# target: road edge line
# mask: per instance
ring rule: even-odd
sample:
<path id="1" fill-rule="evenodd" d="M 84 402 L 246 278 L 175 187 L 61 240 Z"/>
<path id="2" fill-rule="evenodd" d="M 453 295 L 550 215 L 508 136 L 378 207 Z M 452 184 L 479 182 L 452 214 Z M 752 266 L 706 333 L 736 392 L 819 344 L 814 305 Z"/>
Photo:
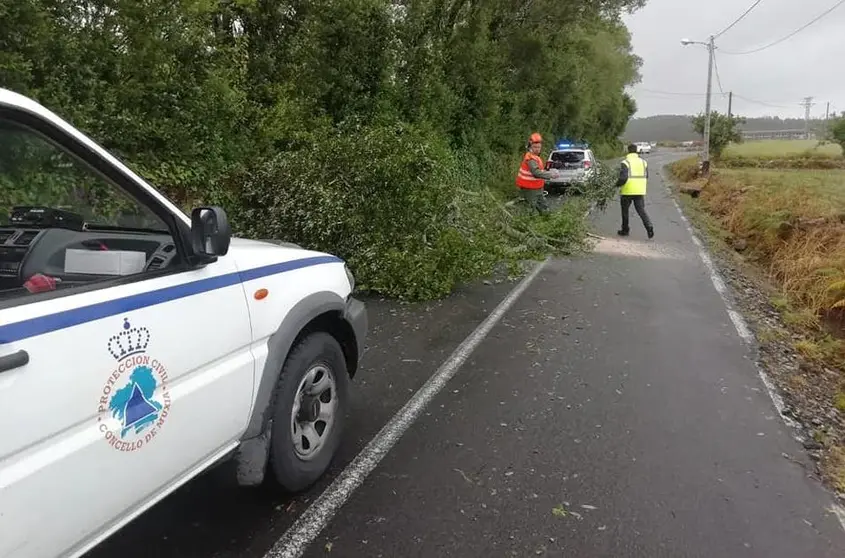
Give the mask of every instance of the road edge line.
<path id="1" fill-rule="evenodd" d="M 671 182 L 665 174 L 665 169 L 661 169 L 660 174 L 667 192 L 698 250 L 699 257 L 707 268 L 714 287 L 720 296 L 725 306 L 730 319 L 736 329 L 739 336 L 747 345 L 753 345 L 755 337 L 742 315 L 734 309 L 732 302 L 729 298 L 728 289 L 718 270 L 707 252 L 704 244 L 698 237 L 692 225 L 684 213 L 670 186 Z M 785 405 L 772 380 L 755 359 L 755 367 L 770 399 L 784 423 L 800 434 L 795 438 L 802 442 L 804 437 L 800 436 L 801 426 L 798 422 L 784 414 Z M 834 500 L 828 511 L 834 514 L 841 526 L 845 531 L 845 508 Z"/>
<path id="2" fill-rule="evenodd" d="M 265 554 L 263 558 L 299 558 L 329 523 L 334 516 L 417 419 L 426 407 L 456 373 L 480 344 L 547 265 L 551 259 L 547 258 L 538 264 L 534 268 L 461 343 L 426 382 L 382 428 L 334 480 Z"/>
<path id="3" fill-rule="evenodd" d="M 747 345 L 753 347 L 755 341 L 755 337 L 743 316 L 736 311 L 730 297 L 728 288 L 714 262 L 707 252 L 705 245 L 698 236 L 689 220 L 684 213 L 673 192 L 670 184 L 673 183 L 666 176 L 665 169 L 661 169 L 660 173 L 667 193 L 697 248 L 698 255 L 706 267 L 712 283 L 722 300 L 729 318 L 742 341 Z M 784 414 L 785 405 L 773 382 L 759 364 L 755 361 L 758 375 L 764 386 L 769 397 L 778 413 L 786 424 L 800 433 L 800 424 Z M 799 441 L 803 441 L 799 435 Z"/>
<path id="4" fill-rule="evenodd" d="M 684 224 L 693 241 L 696 246 L 699 257 L 706 267 L 712 283 L 722 300 L 729 318 L 742 341 L 749 346 L 753 346 L 755 337 L 742 315 L 734 309 L 733 303 L 730 299 L 728 288 L 715 264 L 707 252 L 705 245 L 699 238 L 692 225 L 675 197 L 671 187 L 671 181 L 666 177 L 665 169 L 661 169 L 660 173 L 667 193 Z M 785 405 L 774 384 L 759 364 L 755 362 L 759 377 L 763 384 L 769 397 L 778 413 L 787 425 L 801 432 L 798 423 L 784 414 Z"/>
<path id="5" fill-rule="evenodd" d="M 742 315 L 734 309 L 734 305 L 730 299 L 728 288 L 719 271 L 706 249 L 704 244 L 698 236 L 675 197 L 670 185 L 671 181 L 667 177 L 663 168 L 660 172 L 667 193 L 682 220 L 696 247 L 699 257 L 706 267 L 712 283 L 725 305 L 729 318 L 741 339 L 747 344 L 753 344 L 755 337 Z"/>

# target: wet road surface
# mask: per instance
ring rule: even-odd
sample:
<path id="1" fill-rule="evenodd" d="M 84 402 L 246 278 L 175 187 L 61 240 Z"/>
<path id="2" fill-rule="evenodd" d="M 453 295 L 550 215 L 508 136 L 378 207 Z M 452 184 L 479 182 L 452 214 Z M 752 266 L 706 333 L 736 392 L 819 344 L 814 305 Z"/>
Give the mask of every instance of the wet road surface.
<path id="1" fill-rule="evenodd" d="M 393 557 L 467 556 L 688 557 L 845 557 L 845 531 L 829 508 L 833 499 L 789 455 L 803 460 L 801 447 L 776 412 L 753 362 L 753 348 L 741 339 L 657 171 L 667 156 L 652 154 L 648 205 L 658 236 L 650 242 L 632 210 L 632 237 L 617 239 L 618 205 L 595 217 L 596 250 L 584 258 L 549 263 L 451 381 L 310 546 L 305 556 Z M 296 498 L 275 497 L 262 490 L 241 490 L 226 482 L 225 468 L 202 476 L 138 520 L 88 556 L 261 557 L 355 455 L 514 285 L 477 286 L 438 304 L 401 306 L 375 301 L 370 304 L 375 330 L 354 388 L 355 402 L 342 452 L 330 475 L 314 489 Z"/>

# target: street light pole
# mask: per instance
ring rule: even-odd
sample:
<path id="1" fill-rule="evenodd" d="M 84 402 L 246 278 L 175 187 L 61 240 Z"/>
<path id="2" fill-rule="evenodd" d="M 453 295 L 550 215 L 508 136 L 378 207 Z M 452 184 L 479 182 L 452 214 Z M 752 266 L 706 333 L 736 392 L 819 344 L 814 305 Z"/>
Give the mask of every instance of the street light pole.
<path id="1" fill-rule="evenodd" d="M 714 37 L 710 35 L 707 45 L 709 55 L 708 58 L 708 65 L 705 116 L 704 137 L 704 152 L 702 158 L 702 173 L 708 176 L 710 167 L 710 141 L 711 119 L 711 104 L 712 78 L 714 55 Z"/>
<path id="2" fill-rule="evenodd" d="M 709 173 L 710 165 L 710 156 L 709 152 L 710 146 L 711 109 L 712 76 L 714 61 L 714 56 L 715 46 L 714 41 L 715 37 L 711 35 L 706 43 L 698 41 L 692 41 L 688 39 L 682 39 L 681 44 L 685 46 L 692 44 L 697 44 L 706 46 L 708 50 L 708 61 L 707 84 L 705 113 L 704 130 L 704 150 L 702 156 L 702 172 L 705 176 Z"/>

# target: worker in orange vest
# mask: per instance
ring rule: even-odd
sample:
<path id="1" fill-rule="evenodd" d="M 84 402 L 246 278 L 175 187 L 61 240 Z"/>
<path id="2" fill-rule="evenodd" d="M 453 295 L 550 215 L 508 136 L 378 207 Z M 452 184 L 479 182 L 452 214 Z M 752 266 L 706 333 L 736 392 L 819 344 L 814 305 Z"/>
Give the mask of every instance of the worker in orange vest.
<path id="1" fill-rule="evenodd" d="M 549 213 L 549 207 L 546 201 L 545 181 L 555 177 L 555 173 L 543 170 L 544 164 L 539 154 L 542 148 L 542 138 L 540 134 L 535 132 L 529 138 L 527 149 L 519 169 L 516 179 L 516 184 L 520 190 L 522 196 L 531 208 L 535 209 L 541 214 Z"/>

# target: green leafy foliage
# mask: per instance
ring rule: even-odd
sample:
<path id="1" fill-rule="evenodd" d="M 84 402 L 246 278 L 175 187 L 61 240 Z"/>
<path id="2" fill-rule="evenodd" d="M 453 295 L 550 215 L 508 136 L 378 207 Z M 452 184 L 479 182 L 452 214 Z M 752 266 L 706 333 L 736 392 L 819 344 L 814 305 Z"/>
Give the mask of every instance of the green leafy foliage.
<path id="1" fill-rule="evenodd" d="M 143 0 L 0 0 L 0 63 L 0 85 L 34 97 L 95 138 L 186 209 L 198 203 L 221 203 L 241 235 L 296 241 L 309 248 L 331 251 L 346 258 L 363 287 L 405 298 L 425 298 L 448 293 L 457 283 L 488 272 L 496 262 L 577 249 L 584 232 L 572 202 L 548 221 L 532 219 L 501 204 L 516 193 L 514 178 L 527 134 L 539 130 L 546 138 L 569 137 L 589 140 L 600 155 L 613 156 L 621 149 L 618 138 L 636 107 L 623 89 L 638 79 L 639 62 L 620 14 L 643 6 L 643 0 Z M 586 196 L 600 201 L 607 191 L 598 186 Z"/>
<path id="2" fill-rule="evenodd" d="M 840 116 L 840 117 L 834 119 L 829 125 L 828 134 L 831 140 L 837 143 L 842 149 L 845 154 L 845 117 Z"/>
<path id="3" fill-rule="evenodd" d="M 716 111 L 712 111 L 710 119 L 710 154 L 715 158 L 719 158 L 726 147 L 732 143 L 740 143 L 742 140 L 742 136 L 738 126 L 745 122 L 745 118 L 733 115 L 722 114 Z M 692 125 L 695 132 L 704 135 L 705 124 L 706 118 L 704 113 L 692 118 Z"/>

